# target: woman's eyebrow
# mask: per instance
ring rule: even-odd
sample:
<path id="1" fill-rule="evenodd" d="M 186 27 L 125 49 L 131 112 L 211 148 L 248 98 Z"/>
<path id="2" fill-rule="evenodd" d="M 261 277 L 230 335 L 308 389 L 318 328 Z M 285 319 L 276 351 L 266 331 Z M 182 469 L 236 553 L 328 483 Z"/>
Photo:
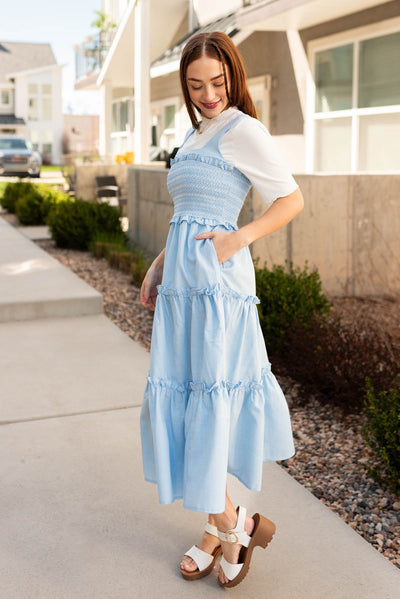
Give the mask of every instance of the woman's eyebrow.
<path id="1" fill-rule="evenodd" d="M 213 81 L 221 77 L 223 77 L 223 73 L 220 73 L 222 74 L 216 76 L 212 78 L 211 77 L 211 81 Z M 189 82 L 190 81 L 202 82 L 203 81 L 195 78 L 188 78 Z"/>

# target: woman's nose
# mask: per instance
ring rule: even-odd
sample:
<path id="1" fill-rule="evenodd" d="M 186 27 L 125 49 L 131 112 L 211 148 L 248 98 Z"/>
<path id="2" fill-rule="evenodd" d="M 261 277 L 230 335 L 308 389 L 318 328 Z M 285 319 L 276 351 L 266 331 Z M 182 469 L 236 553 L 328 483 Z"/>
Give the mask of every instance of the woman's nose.
<path id="1" fill-rule="evenodd" d="M 215 96 L 214 91 L 215 90 L 211 87 L 213 86 L 205 86 L 204 91 L 204 98 L 208 101 L 213 100 Z"/>

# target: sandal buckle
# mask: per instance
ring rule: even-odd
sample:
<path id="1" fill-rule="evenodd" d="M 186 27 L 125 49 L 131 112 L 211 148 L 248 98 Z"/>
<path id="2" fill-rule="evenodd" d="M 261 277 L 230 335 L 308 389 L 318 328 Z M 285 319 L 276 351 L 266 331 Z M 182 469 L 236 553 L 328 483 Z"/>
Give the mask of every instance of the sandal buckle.
<path id="1" fill-rule="evenodd" d="M 231 531 L 227 531 L 225 534 L 225 541 L 231 544 L 237 544 L 239 540 L 238 537 L 238 536 L 235 532 Z"/>

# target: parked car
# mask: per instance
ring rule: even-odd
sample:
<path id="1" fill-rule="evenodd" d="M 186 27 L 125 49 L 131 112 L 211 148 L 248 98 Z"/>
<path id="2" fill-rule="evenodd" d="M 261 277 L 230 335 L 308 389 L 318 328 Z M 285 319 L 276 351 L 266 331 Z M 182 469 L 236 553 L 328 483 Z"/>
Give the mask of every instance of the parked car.
<path id="1" fill-rule="evenodd" d="M 26 141 L 23 137 L 19 137 L 10 135 L 0 135 L 0 175 L 10 175 L 14 174 L 20 176 L 40 177 L 40 171 L 42 163 L 42 159 L 40 154 L 31 148 L 30 143 Z"/>

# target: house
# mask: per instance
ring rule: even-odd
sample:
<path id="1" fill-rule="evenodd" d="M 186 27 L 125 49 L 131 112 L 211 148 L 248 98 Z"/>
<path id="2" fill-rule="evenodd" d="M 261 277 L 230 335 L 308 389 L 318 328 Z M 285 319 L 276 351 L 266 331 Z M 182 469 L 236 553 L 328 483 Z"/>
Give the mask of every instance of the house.
<path id="1" fill-rule="evenodd" d="M 62 66 L 58 65 L 49 44 L 37 43 L 7 42 L 0 42 L 0 133 L 21 135 L 31 142 L 32 146 L 40 152 L 45 163 L 60 163 L 63 128 L 61 88 L 61 72 Z"/>
<path id="2" fill-rule="evenodd" d="M 97 86 L 102 92 L 103 108 L 100 118 L 100 152 L 108 155 L 134 149 L 136 167 L 118 164 L 108 168 L 124 167 L 118 174 L 126 183 L 130 224 L 129 234 L 135 241 L 156 254 L 164 247 L 173 210 L 172 201 L 167 191 L 165 170 L 149 165 L 150 148 L 168 150 L 181 143 L 189 123 L 180 89 L 179 62 L 182 48 L 192 34 L 202 31 L 222 30 L 232 38 L 244 59 L 249 85 L 260 120 L 268 127 L 286 163 L 294 174 L 306 198 L 305 209 L 290 225 L 252 244 L 251 251 L 263 263 L 305 265 L 318 268 L 325 292 L 336 295 L 400 294 L 400 236 L 399 232 L 400 156 L 400 0 L 249 0 L 133 0 L 117 3 L 104 0 L 103 7 L 118 25 L 113 32 L 108 45 L 102 44 L 101 60 L 76 84 Z M 241 214 L 242 224 L 262 215 L 266 207 L 254 188 L 249 194 Z M 83 178 L 94 180 L 96 165 L 81 168 Z M 124 9 L 120 15 L 112 9 L 116 4 Z"/>
<path id="3" fill-rule="evenodd" d="M 377 0 L 277 0 L 169 0 L 132 0 L 120 3 L 104 0 L 103 9 L 118 25 L 108 46 L 103 46 L 101 64 L 90 75 L 90 84 L 102 90 L 103 107 L 100 119 L 100 153 L 111 155 L 134 149 L 136 162 L 148 162 L 150 146 L 168 150 L 180 143 L 189 124 L 180 90 L 178 73 L 180 52 L 190 35 L 199 31 L 223 30 L 230 35 L 242 54 L 259 117 L 268 127 L 291 170 L 300 173 L 329 172 L 399 172 L 400 165 L 400 2 Z M 78 88 L 86 87 L 84 78 L 77 83 Z"/>
<path id="4" fill-rule="evenodd" d="M 98 155 L 99 133 L 99 115 L 82 115 L 64 114 L 63 120 L 64 124 L 63 141 L 63 154 L 84 155 Z"/>

